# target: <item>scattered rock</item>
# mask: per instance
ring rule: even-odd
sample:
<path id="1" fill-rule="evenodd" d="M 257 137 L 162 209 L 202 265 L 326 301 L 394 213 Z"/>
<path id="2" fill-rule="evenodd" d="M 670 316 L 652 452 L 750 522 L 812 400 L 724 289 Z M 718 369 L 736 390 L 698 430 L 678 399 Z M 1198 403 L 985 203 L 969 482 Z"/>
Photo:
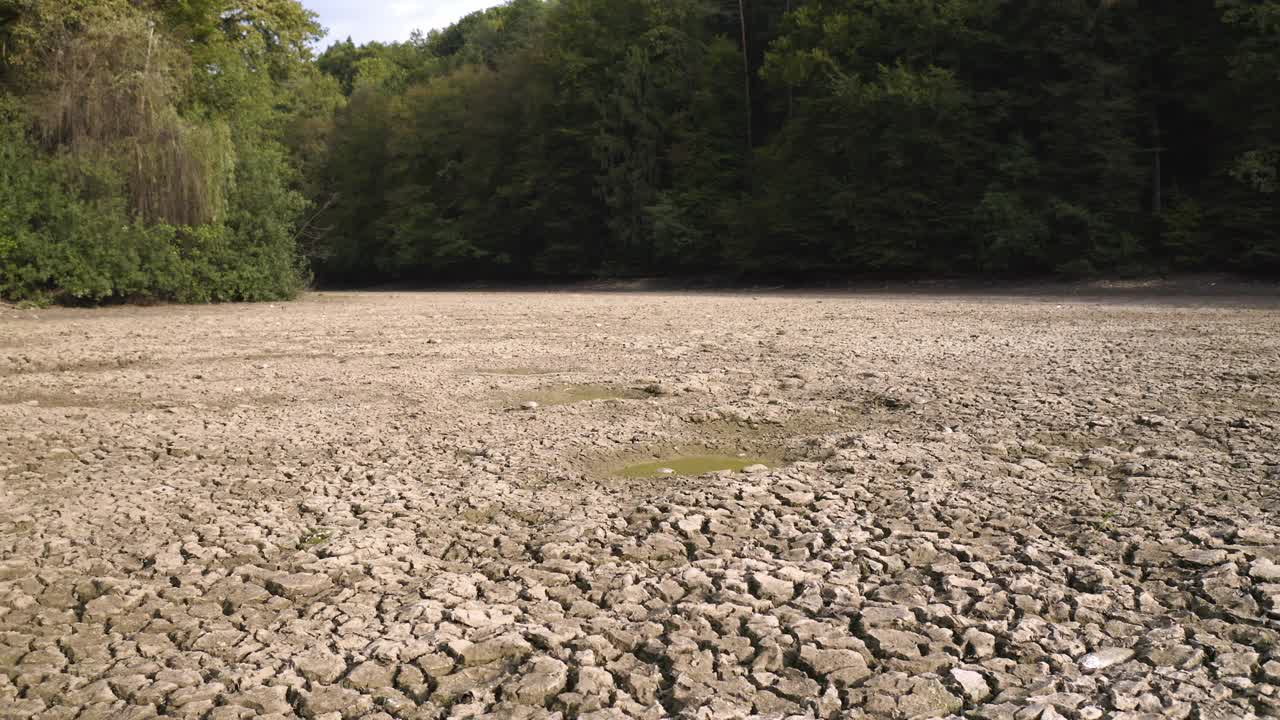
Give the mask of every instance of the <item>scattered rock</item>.
<path id="1" fill-rule="evenodd" d="M 794 584 L 788 581 L 777 578 L 765 573 L 753 573 L 751 581 L 755 594 L 759 597 L 777 604 L 786 603 L 793 599 L 796 593 Z"/>
<path id="2" fill-rule="evenodd" d="M 1135 656 L 1135 651 L 1125 648 L 1110 647 L 1101 649 L 1083 656 L 1078 663 L 1083 669 L 1093 671 L 1105 669 L 1112 666 L 1126 662 Z"/>
<path id="3" fill-rule="evenodd" d="M 293 663 L 301 675 L 309 681 L 320 684 L 331 684 L 335 682 L 345 674 L 347 669 L 347 664 L 341 657 L 326 650 L 318 648 L 314 648 L 293 657 Z"/>
<path id="4" fill-rule="evenodd" d="M 970 670 L 956 668 L 950 671 L 950 675 L 961 691 L 965 699 L 971 703 L 978 703 L 989 697 L 991 693 L 989 685 L 980 673 Z"/>
<path id="5" fill-rule="evenodd" d="M 549 699 L 559 694 L 566 686 L 568 679 L 568 669 L 564 662 L 552 658 L 544 657 L 533 660 L 528 670 L 514 683 L 509 692 L 510 697 L 519 704 L 540 707 L 544 706 Z"/>
<path id="6" fill-rule="evenodd" d="M 293 573 L 272 577 L 267 580 L 267 589 L 274 594 L 296 601 L 320 594 L 329 589 L 333 583 L 327 576 L 313 573 Z"/>
<path id="7" fill-rule="evenodd" d="M 1254 580 L 1264 583 L 1280 583 L 1280 565 L 1266 558 L 1260 558 L 1251 565 L 1249 569 L 1249 574 Z"/>

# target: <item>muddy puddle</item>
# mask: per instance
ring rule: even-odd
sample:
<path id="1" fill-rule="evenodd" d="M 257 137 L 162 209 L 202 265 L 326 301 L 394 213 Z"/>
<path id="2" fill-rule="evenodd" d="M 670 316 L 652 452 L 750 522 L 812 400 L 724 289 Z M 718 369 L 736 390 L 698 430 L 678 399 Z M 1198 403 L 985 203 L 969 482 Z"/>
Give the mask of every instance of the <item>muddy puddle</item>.
<path id="1" fill-rule="evenodd" d="M 552 375 L 556 375 L 567 371 L 541 367 L 527 366 L 518 366 L 514 367 L 488 368 L 481 368 L 473 370 L 476 374 L 485 375 L 518 377 Z"/>
<path id="2" fill-rule="evenodd" d="M 648 393 L 638 389 L 615 385 L 597 384 L 568 384 L 549 387 L 518 395 L 515 399 L 517 403 L 534 402 L 541 406 L 559 406 L 601 400 L 636 400 L 651 397 Z"/>
<path id="3" fill-rule="evenodd" d="M 698 476 L 709 473 L 724 471 L 739 472 L 749 467 L 761 465 L 768 466 L 775 464 L 766 459 L 750 456 L 706 455 L 670 456 L 653 461 L 628 465 L 615 470 L 615 474 L 627 478 L 645 478 L 675 476 Z"/>

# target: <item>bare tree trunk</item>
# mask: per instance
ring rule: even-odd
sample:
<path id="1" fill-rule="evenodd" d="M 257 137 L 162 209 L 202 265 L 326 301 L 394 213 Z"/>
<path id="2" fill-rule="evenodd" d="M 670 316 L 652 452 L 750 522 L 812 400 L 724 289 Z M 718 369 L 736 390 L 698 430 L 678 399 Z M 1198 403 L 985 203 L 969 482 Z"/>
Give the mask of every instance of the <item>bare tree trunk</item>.
<path id="1" fill-rule="evenodd" d="M 748 156 L 753 146 L 754 139 L 753 126 L 753 113 L 751 85 L 750 63 L 748 49 L 748 38 L 745 14 L 745 0 L 738 0 L 744 68 L 744 81 L 746 105 L 746 128 Z"/>
<path id="2" fill-rule="evenodd" d="M 792 120 L 794 108 L 794 85 L 790 82 L 788 82 L 787 119 L 788 121 Z M 785 7 L 786 14 L 789 15 L 791 11 L 791 0 L 787 0 Z"/>
<path id="3" fill-rule="evenodd" d="M 1153 213 L 1158 216 L 1163 214 L 1162 161 L 1162 154 L 1163 150 L 1158 110 L 1153 113 L 1154 156 L 1153 171 Z"/>

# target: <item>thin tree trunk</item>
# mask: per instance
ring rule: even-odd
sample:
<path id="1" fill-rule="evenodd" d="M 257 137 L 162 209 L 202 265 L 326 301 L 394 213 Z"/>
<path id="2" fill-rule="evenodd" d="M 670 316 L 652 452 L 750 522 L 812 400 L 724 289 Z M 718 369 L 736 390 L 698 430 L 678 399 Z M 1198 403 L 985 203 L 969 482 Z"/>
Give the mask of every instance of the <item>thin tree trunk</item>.
<path id="1" fill-rule="evenodd" d="M 787 120 L 789 121 L 793 118 L 794 104 L 794 86 L 789 80 L 788 84 L 787 115 Z M 786 14 L 789 15 L 791 11 L 791 0 L 787 0 L 785 7 Z"/>
<path id="2" fill-rule="evenodd" d="M 746 105 L 746 128 L 748 157 L 753 147 L 754 140 L 753 125 L 753 114 L 750 65 L 748 46 L 748 36 L 745 15 L 745 0 L 738 0 L 740 18 L 740 22 L 744 68 L 744 81 Z"/>
<path id="3" fill-rule="evenodd" d="M 1153 172 L 1153 211 L 1156 216 L 1163 215 L 1162 160 L 1163 151 L 1158 109 L 1153 114 L 1154 155 Z"/>

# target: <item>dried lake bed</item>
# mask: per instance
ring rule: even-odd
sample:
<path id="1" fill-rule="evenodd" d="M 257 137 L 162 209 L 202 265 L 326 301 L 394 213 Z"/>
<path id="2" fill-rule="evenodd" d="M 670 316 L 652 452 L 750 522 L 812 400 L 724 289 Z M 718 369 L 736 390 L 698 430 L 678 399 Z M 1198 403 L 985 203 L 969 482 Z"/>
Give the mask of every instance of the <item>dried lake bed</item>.
<path id="1" fill-rule="evenodd" d="M 314 293 L 290 304 L 0 311 L 0 718 L 731 718 L 1232 719 L 1280 716 L 1280 303 L 1255 299 L 932 295 L 565 293 Z"/>

